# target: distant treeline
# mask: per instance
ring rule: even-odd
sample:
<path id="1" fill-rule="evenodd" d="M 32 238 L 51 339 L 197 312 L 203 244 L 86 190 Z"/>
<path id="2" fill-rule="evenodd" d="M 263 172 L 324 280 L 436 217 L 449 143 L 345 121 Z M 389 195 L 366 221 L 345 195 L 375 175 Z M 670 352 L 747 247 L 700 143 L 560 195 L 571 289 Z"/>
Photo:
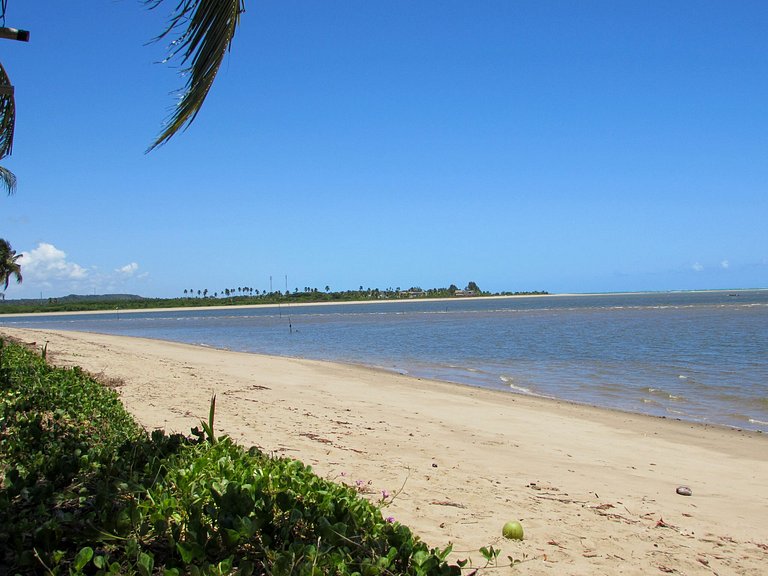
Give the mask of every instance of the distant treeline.
<path id="1" fill-rule="evenodd" d="M 431 288 L 426 290 L 416 286 L 405 289 L 398 288 L 374 289 L 361 287 L 357 290 L 331 291 L 327 285 L 323 291 L 316 288 L 305 287 L 302 291 L 295 287 L 294 291 L 260 291 L 249 287 L 229 288 L 219 291 L 185 289 L 182 296 L 174 298 L 147 298 L 131 294 L 83 295 L 71 295 L 59 298 L 6 300 L 0 302 L 0 314 L 65 312 L 189 307 L 247 305 L 266 305 L 270 304 L 374 301 L 406 299 L 456 298 L 523 295 L 547 295 L 547 291 L 484 292 L 474 282 L 470 282 L 464 290 L 452 285 L 447 288 Z"/>

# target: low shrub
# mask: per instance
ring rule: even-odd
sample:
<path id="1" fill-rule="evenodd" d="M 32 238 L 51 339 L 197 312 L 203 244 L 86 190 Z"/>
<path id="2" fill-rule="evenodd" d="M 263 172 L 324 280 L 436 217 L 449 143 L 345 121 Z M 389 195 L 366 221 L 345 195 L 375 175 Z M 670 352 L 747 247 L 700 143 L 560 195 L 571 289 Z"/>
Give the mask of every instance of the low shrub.
<path id="1" fill-rule="evenodd" d="M 121 405 L 118 396 L 79 369 L 53 368 L 35 353 L 19 345 L 0 341 L 0 574 L 166 574 L 269 574 L 452 575 L 461 573 L 459 567 L 446 562 L 450 549 L 431 549 L 402 524 L 386 521 L 378 508 L 349 487 L 320 478 L 301 462 L 266 455 L 254 448 L 246 450 L 225 437 L 213 439 L 212 425 L 190 437 L 143 431 Z"/>

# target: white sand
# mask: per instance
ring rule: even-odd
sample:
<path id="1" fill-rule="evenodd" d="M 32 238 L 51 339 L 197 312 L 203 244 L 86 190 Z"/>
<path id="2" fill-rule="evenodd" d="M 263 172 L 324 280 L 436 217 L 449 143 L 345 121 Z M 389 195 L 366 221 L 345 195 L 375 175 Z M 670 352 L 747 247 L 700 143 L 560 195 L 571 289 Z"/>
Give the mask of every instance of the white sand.
<path id="1" fill-rule="evenodd" d="M 320 475 L 351 483 L 361 479 L 372 500 L 380 499 L 382 489 L 397 495 L 383 513 L 405 523 L 432 546 L 454 545 L 454 558 L 471 557 L 475 565 L 483 563 L 478 548 L 491 544 L 525 563 L 499 572 L 519 574 L 768 574 L 768 436 L 685 423 L 416 379 L 355 366 L 229 352 L 152 340 L 69 332 L 0 328 L 0 333 L 42 346 L 47 340 L 49 358 L 58 365 L 78 365 L 91 373 L 124 380 L 119 390 L 126 406 L 145 427 L 186 433 L 207 416 L 211 392 L 217 393 L 216 427 L 242 444 L 305 461 Z M 501 539 L 501 527 L 509 519 L 520 519 L 526 531 L 524 542 Z M 688 485 L 693 491 L 691 498 L 675 494 L 677 486 Z"/>

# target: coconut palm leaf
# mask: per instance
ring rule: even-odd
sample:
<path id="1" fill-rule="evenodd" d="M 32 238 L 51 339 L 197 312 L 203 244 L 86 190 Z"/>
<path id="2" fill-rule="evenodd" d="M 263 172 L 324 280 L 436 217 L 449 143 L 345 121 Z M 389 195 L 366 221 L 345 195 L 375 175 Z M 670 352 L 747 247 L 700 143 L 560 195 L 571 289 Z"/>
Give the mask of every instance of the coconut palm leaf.
<path id="1" fill-rule="evenodd" d="M 4 290 L 8 288 L 11 275 L 16 278 L 17 283 L 22 283 L 21 265 L 16 261 L 24 256 L 20 254 L 18 256 L 8 241 L 0 238 L 0 284 L 4 285 Z"/>
<path id="2" fill-rule="evenodd" d="M 16 176 L 9 170 L 1 166 L 0 167 L 0 186 L 6 189 L 9 195 L 14 193 L 16 189 Z"/>
<path id="3" fill-rule="evenodd" d="M 230 49 L 239 20 L 240 15 L 244 10 L 244 0 L 177 0 L 178 2 L 166 29 L 156 40 L 176 36 L 171 45 L 171 51 L 165 62 L 177 57 L 181 59 L 182 75 L 187 77 L 186 84 L 180 92 L 181 97 L 163 130 L 147 152 L 166 142 L 179 131 L 186 128 L 196 117 L 208 93 L 225 55 Z M 151 10 L 160 5 L 164 0 L 145 0 Z"/>
<path id="4" fill-rule="evenodd" d="M 0 64 L 0 158 L 7 156 L 11 153 L 12 149 L 15 123 L 15 106 L 14 91 L 9 78 L 1 63 Z"/>

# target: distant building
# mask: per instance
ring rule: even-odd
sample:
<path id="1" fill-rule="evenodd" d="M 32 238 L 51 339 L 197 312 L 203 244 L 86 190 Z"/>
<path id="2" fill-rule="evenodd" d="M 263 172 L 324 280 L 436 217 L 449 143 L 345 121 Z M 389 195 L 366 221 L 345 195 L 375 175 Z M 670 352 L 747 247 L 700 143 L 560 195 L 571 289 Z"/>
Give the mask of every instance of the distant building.
<path id="1" fill-rule="evenodd" d="M 476 296 L 476 292 L 473 290 L 457 290 L 454 292 L 454 296 L 459 297 L 467 297 Z"/>
<path id="2" fill-rule="evenodd" d="M 428 294 L 426 292 L 422 290 L 423 291 L 402 291 L 399 293 L 401 297 L 416 298 L 420 297 L 424 297 Z"/>

